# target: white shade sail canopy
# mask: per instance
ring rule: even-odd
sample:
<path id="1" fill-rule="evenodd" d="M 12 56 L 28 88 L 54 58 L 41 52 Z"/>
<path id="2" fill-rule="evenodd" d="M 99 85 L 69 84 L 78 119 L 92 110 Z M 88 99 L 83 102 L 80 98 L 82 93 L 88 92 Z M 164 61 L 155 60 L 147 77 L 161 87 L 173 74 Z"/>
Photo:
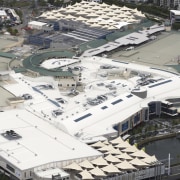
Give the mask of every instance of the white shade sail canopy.
<path id="1" fill-rule="evenodd" d="M 92 175 L 99 177 L 106 177 L 106 174 L 99 168 L 97 167 L 89 171 Z"/>
<path id="2" fill-rule="evenodd" d="M 118 149 L 115 149 L 115 148 L 107 152 L 107 154 L 119 155 L 123 153 Z"/>
<path id="3" fill-rule="evenodd" d="M 103 171 L 109 174 L 110 173 L 111 175 L 111 173 L 115 174 L 116 173 L 120 173 L 121 172 L 116 166 L 111 163 L 111 164 L 108 165 L 102 168 Z"/>
<path id="4" fill-rule="evenodd" d="M 157 161 L 158 163 L 158 161 L 155 156 L 155 155 L 147 157 L 143 159 L 142 160 L 142 161 L 148 164 L 155 164 Z"/>
<path id="5" fill-rule="evenodd" d="M 124 161 L 115 165 L 117 167 L 120 169 L 125 170 L 135 170 L 136 169 L 133 165 L 128 162 L 129 161 L 124 160 Z"/>
<path id="6" fill-rule="evenodd" d="M 86 170 L 83 171 L 79 173 L 81 175 L 81 179 L 84 180 L 89 180 L 94 179 L 92 175 Z"/>
<path id="7" fill-rule="evenodd" d="M 122 150 L 122 152 L 133 153 L 137 151 L 139 151 L 135 145 L 131 146 L 130 146 Z"/>
<path id="8" fill-rule="evenodd" d="M 73 170 L 82 171 L 83 170 L 80 165 L 79 165 L 75 162 L 73 162 L 73 163 L 67 166 L 63 167 L 63 169 L 69 169 Z"/>
<path id="9" fill-rule="evenodd" d="M 121 149 L 125 148 L 123 149 L 130 147 L 131 145 L 126 141 L 123 142 L 116 145 L 114 146 Z"/>
<path id="10" fill-rule="evenodd" d="M 104 142 L 99 141 L 95 143 L 90 145 L 92 146 L 90 147 L 94 147 L 99 148 L 105 146 Z"/>
<path id="11" fill-rule="evenodd" d="M 136 157 L 148 158 L 150 156 L 142 150 L 139 150 L 131 154 L 131 156 Z"/>
<path id="12" fill-rule="evenodd" d="M 132 160 L 128 162 L 132 164 L 132 165 L 144 167 L 148 166 L 148 164 L 137 158 L 135 158 Z"/>
<path id="13" fill-rule="evenodd" d="M 111 145 L 106 145 L 98 149 L 98 150 L 103 152 L 104 151 L 110 151 L 114 149 L 114 147 L 110 144 Z"/>
<path id="14" fill-rule="evenodd" d="M 82 161 L 84 162 L 79 163 L 80 166 L 87 169 L 93 169 L 94 167 L 93 165 L 90 161 L 86 160 Z"/>
<path id="15" fill-rule="evenodd" d="M 99 158 L 92 160 L 91 163 L 98 166 L 104 166 L 108 165 L 108 163 L 103 157 L 99 157 Z"/>
<path id="16" fill-rule="evenodd" d="M 116 155 L 117 158 L 127 160 L 132 160 L 133 158 L 129 155 L 127 153 L 123 153 L 119 155 Z"/>
<path id="17" fill-rule="evenodd" d="M 104 159 L 108 161 L 109 162 L 113 163 L 117 163 L 121 162 L 118 158 L 110 154 L 108 155 L 107 155 Z"/>

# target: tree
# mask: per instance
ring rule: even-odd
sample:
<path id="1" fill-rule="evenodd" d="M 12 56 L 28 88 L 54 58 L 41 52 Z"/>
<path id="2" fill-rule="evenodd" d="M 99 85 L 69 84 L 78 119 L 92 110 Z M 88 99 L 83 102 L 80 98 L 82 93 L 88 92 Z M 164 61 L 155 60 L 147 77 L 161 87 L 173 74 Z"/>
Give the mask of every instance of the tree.
<path id="1" fill-rule="evenodd" d="M 52 4 L 53 6 L 54 4 L 55 0 L 48 0 L 48 3 Z"/>

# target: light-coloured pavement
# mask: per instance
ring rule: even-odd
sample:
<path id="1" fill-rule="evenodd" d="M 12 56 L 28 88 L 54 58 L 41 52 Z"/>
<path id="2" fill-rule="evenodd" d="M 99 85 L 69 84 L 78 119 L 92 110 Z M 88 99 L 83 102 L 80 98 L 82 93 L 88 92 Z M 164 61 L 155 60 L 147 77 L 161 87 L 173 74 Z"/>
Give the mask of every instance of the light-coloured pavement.
<path id="1" fill-rule="evenodd" d="M 111 56 L 112 58 L 121 60 L 125 61 L 138 63 L 153 66 L 163 66 L 169 64 L 176 64 L 177 62 L 177 57 L 180 56 L 180 48 L 179 50 L 180 44 L 180 34 L 179 32 L 175 33 L 171 33 L 165 32 L 161 35 L 156 37 L 158 38 L 154 40 L 136 48 L 133 50 L 129 51 L 120 51 L 115 53 Z"/>

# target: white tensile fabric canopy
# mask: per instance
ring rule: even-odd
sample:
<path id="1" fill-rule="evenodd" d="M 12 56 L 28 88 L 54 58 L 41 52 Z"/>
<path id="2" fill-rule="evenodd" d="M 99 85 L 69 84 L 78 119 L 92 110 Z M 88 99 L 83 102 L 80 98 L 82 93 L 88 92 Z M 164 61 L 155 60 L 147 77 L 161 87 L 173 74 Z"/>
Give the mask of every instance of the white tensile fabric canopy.
<path id="1" fill-rule="evenodd" d="M 108 154 L 119 155 L 123 153 L 119 150 L 119 149 L 115 149 L 115 148 L 111 150 L 104 154 Z"/>
<path id="2" fill-rule="evenodd" d="M 116 173 L 120 173 L 121 172 L 115 165 L 111 164 L 108 165 L 102 168 L 103 171 L 109 174 L 110 173 L 114 173 L 112 174 Z"/>
<path id="3" fill-rule="evenodd" d="M 100 4 L 101 7 L 109 7 L 109 5 L 104 3 Z"/>
<path id="4" fill-rule="evenodd" d="M 106 177 L 106 174 L 99 168 L 97 167 L 89 171 L 92 175 L 99 177 Z"/>
<path id="5" fill-rule="evenodd" d="M 133 158 L 129 155 L 127 153 L 123 153 L 119 155 L 116 155 L 117 158 L 127 160 L 132 160 Z"/>
<path id="6" fill-rule="evenodd" d="M 87 21 L 87 19 L 81 16 L 80 15 L 77 19 L 76 17 L 76 21 Z"/>
<path id="7" fill-rule="evenodd" d="M 64 17 L 67 19 L 76 19 L 76 17 L 71 15 L 72 14 L 68 14 L 68 15 Z"/>
<path id="8" fill-rule="evenodd" d="M 143 159 L 142 160 L 142 161 L 148 164 L 153 164 L 157 162 L 158 162 L 158 161 L 155 156 L 155 155 L 147 157 Z"/>
<path id="9" fill-rule="evenodd" d="M 130 146 L 122 150 L 124 152 L 131 153 L 135 153 L 133 152 L 139 151 L 135 145 L 131 146 Z"/>
<path id="10" fill-rule="evenodd" d="M 79 172 L 80 176 L 81 174 L 82 180 L 87 180 L 94 179 L 92 175 L 86 170 L 82 171 L 80 174 Z"/>
<path id="11" fill-rule="evenodd" d="M 117 163 L 121 162 L 118 158 L 110 154 L 103 159 L 107 160 L 109 162 L 113 163 Z"/>
<path id="12" fill-rule="evenodd" d="M 85 168 L 88 169 L 93 169 L 94 168 L 93 164 L 89 161 L 87 160 L 82 161 L 84 162 L 79 163 L 80 166 Z"/>
<path id="13" fill-rule="evenodd" d="M 141 158 L 151 157 L 149 155 L 142 150 L 139 150 L 131 154 L 131 156 L 136 157 L 143 157 Z"/>
<path id="14" fill-rule="evenodd" d="M 148 164 L 144 162 L 136 157 L 136 158 L 128 162 L 131 163 L 133 165 L 138 166 L 142 166 L 143 167 L 148 166 Z"/>
<path id="15" fill-rule="evenodd" d="M 113 148 L 112 144 L 108 145 L 106 145 L 98 149 L 100 151 L 109 151 L 114 149 L 114 146 Z"/>
<path id="16" fill-rule="evenodd" d="M 50 20 L 55 19 L 57 18 L 53 15 L 49 15 L 51 16 L 47 16 L 46 19 Z"/>
<path id="17" fill-rule="evenodd" d="M 120 148 L 127 148 L 131 146 L 127 141 L 125 141 L 116 145 L 115 146 L 115 147 Z"/>
<path id="18" fill-rule="evenodd" d="M 63 167 L 63 169 L 69 169 L 73 170 L 82 171 L 83 170 L 80 165 L 79 165 L 75 162 L 73 162 L 73 163 L 67 166 Z"/>
<path id="19" fill-rule="evenodd" d="M 99 158 L 92 160 L 91 163 L 98 166 L 104 166 L 108 165 L 108 163 L 103 157 L 99 157 Z"/>
<path id="20" fill-rule="evenodd" d="M 133 165 L 128 162 L 129 161 L 124 160 L 124 161 L 115 165 L 117 168 L 124 170 L 135 170 L 136 169 Z"/>

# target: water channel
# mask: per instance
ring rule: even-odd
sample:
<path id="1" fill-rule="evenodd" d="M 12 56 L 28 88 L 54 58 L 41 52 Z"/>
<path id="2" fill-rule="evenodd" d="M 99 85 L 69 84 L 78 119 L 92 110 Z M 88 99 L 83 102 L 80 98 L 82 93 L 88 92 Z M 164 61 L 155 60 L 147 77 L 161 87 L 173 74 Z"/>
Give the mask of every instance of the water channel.
<path id="1" fill-rule="evenodd" d="M 175 138 L 170 138 L 156 141 L 148 143 L 145 147 L 146 151 L 149 155 L 155 155 L 157 159 L 161 161 L 166 164 L 168 163 L 168 157 L 170 152 L 171 161 L 171 165 L 173 164 L 180 163 L 180 138 L 173 137 Z"/>

